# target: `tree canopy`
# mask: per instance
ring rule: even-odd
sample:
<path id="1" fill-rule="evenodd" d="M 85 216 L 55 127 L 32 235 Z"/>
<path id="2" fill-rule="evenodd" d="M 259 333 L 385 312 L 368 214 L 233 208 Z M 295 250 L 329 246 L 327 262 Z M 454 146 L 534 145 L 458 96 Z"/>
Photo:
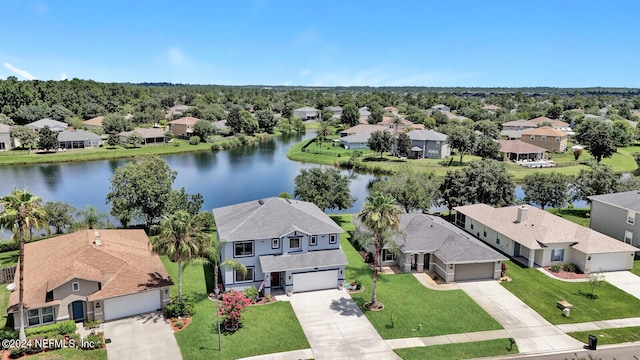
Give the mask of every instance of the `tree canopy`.
<path id="1" fill-rule="evenodd" d="M 591 196 L 611 193 L 615 192 L 618 182 L 618 177 L 613 171 L 611 167 L 607 165 L 596 163 L 591 163 L 589 169 L 581 169 L 574 181 L 572 185 L 573 195 L 571 200 L 580 200 L 589 201 L 587 197 Z"/>
<path id="2" fill-rule="evenodd" d="M 462 165 L 463 156 L 470 153 L 474 150 L 476 143 L 476 135 L 473 130 L 462 126 L 457 126 L 449 135 L 449 142 L 452 148 L 457 150 L 460 156 L 460 162 Z"/>
<path id="3" fill-rule="evenodd" d="M 437 199 L 440 182 L 436 178 L 433 172 L 424 172 L 408 167 L 404 167 L 386 180 L 376 182 L 371 190 L 391 195 L 403 209 L 406 213 L 418 210 L 427 212 Z"/>
<path id="4" fill-rule="evenodd" d="M 613 128 L 608 124 L 602 121 L 595 119 L 584 119 L 576 130 L 576 141 L 586 147 L 598 163 L 604 158 L 611 157 L 617 150 L 614 141 Z"/>
<path id="5" fill-rule="evenodd" d="M 51 130 L 47 125 L 38 131 L 38 148 L 42 150 L 57 150 L 59 147 L 58 132 Z"/>
<path id="6" fill-rule="evenodd" d="M 525 176 L 522 187 L 525 195 L 524 201 L 538 205 L 543 209 L 546 207 L 560 208 L 564 206 L 569 199 L 569 185 L 572 177 L 556 172 L 544 173 L 540 172 L 536 172 Z"/>
<path id="7" fill-rule="evenodd" d="M 376 153 L 380 153 L 380 157 L 382 158 L 383 152 L 391 151 L 394 142 L 394 138 L 392 134 L 384 130 L 380 130 L 372 133 L 368 141 L 368 147 Z"/>
<path id="8" fill-rule="evenodd" d="M 350 183 L 349 177 L 341 175 L 339 170 L 329 168 L 312 167 L 314 168 L 302 169 L 295 179 L 294 197 L 316 204 L 321 210 L 334 209 L 343 210 L 351 207 L 355 201 L 355 198 L 351 196 L 349 187 Z"/>

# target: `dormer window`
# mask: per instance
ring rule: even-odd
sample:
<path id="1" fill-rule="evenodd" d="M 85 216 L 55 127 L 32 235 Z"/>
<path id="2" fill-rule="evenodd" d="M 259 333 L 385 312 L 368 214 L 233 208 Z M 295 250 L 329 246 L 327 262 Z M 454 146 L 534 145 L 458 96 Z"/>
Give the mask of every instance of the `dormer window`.
<path id="1" fill-rule="evenodd" d="M 79 290 L 79 282 L 73 282 L 72 285 L 72 291 L 74 292 L 78 292 Z"/>

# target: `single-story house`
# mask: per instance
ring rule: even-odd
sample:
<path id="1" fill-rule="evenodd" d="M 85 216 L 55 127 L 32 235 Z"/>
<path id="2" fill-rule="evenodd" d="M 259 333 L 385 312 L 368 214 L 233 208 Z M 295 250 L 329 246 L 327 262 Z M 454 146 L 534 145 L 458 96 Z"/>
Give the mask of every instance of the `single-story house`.
<path id="1" fill-rule="evenodd" d="M 640 248 L 640 190 L 598 195 L 587 197 L 590 201 L 590 228 L 616 239 Z"/>
<path id="2" fill-rule="evenodd" d="M 0 151 L 5 151 L 10 150 L 12 149 L 12 145 L 10 133 L 10 126 L 4 124 L 0 124 Z"/>
<path id="3" fill-rule="evenodd" d="M 383 108 L 383 111 L 388 112 L 392 114 L 397 115 L 399 114 L 399 109 L 396 108 L 391 106 L 388 106 Z"/>
<path id="4" fill-rule="evenodd" d="M 534 145 L 542 147 L 548 150 L 562 153 L 566 151 L 567 147 L 568 135 L 564 132 L 544 125 L 543 127 L 531 129 L 523 130 L 522 133 L 521 141 Z"/>
<path id="5" fill-rule="evenodd" d="M 377 131 L 390 131 L 386 127 L 376 124 L 359 124 L 344 130 L 340 132 L 340 136 L 343 137 L 356 134 L 371 134 Z"/>
<path id="6" fill-rule="evenodd" d="M 409 129 L 414 130 L 424 130 L 424 124 L 415 124 L 410 121 L 405 119 L 401 119 L 399 124 L 397 126 L 397 132 L 405 132 L 409 130 Z M 395 133 L 396 129 L 396 125 L 393 117 L 383 117 L 382 121 L 376 124 L 377 125 L 385 127 L 389 131 Z"/>
<path id="7" fill-rule="evenodd" d="M 591 229 L 584 227 L 543 210 L 527 205 L 494 208 L 484 203 L 456 207 L 456 225 L 460 227 L 496 249 L 529 267 L 546 266 L 567 262 L 575 264 L 582 272 L 617 271 L 632 269 L 634 257 L 637 248 Z"/>
<path id="8" fill-rule="evenodd" d="M 83 122 L 87 129 L 95 129 L 102 128 L 103 123 L 104 119 L 104 116 L 98 116 L 93 118 L 92 118 Z"/>
<path id="9" fill-rule="evenodd" d="M 537 124 L 527 120 L 521 120 L 523 119 L 519 120 L 513 121 L 503 123 L 501 126 L 502 126 L 502 130 L 518 130 L 520 131 L 528 129 L 536 128 Z"/>
<path id="10" fill-rule="evenodd" d="M 546 154 L 547 149 L 518 140 L 497 140 L 500 146 L 499 151 L 503 159 L 512 161 L 527 160 L 537 160 L 544 159 Z"/>
<path id="11" fill-rule="evenodd" d="M 193 128 L 195 124 L 199 119 L 192 117 L 183 117 L 178 119 L 171 121 L 169 123 L 170 130 L 173 136 L 180 137 L 184 137 L 189 138 L 193 133 Z"/>
<path id="12" fill-rule="evenodd" d="M 332 112 L 332 116 L 337 119 L 341 118 L 342 112 L 343 110 L 341 106 L 330 106 L 326 108 L 328 109 Z"/>
<path id="13" fill-rule="evenodd" d="M 341 137 L 337 139 L 342 146 L 346 149 L 369 149 L 368 142 L 372 134 L 364 133 L 357 133 L 359 134 L 348 135 L 350 136 Z"/>
<path id="14" fill-rule="evenodd" d="M 364 106 L 366 107 L 363 107 L 359 108 L 359 122 L 363 124 L 367 124 L 371 113 L 368 107 Z"/>
<path id="15" fill-rule="evenodd" d="M 78 148 L 99 147 L 103 145 L 102 138 L 96 134 L 88 131 L 80 130 L 65 130 L 58 134 L 59 147 L 63 149 L 74 149 Z"/>
<path id="16" fill-rule="evenodd" d="M 128 137 L 135 132 L 142 136 L 143 140 L 143 144 L 148 145 L 146 144 L 165 143 L 165 130 L 158 128 L 136 128 L 133 130 L 119 133 L 119 138 L 121 143 L 126 143 Z"/>
<path id="17" fill-rule="evenodd" d="M 385 247 L 382 251 L 380 262 L 383 266 L 397 265 L 405 272 L 429 272 L 436 273 L 447 282 L 493 279 L 500 279 L 502 264 L 507 258 L 467 233 L 442 218 L 420 213 L 406 213 L 400 215 L 400 234 L 394 236 L 394 241 L 397 246 L 397 253 Z M 356 228 L 363 231 L 359 221 L 355 220 Z"/>
<path id="18" fill-rule="evenodd" d="M 450 112 L 451 108 L 443 104 L 438 104 L 433 106 L 430 108 L 434 111 L 446 112 Z"/>
<path id="19" fill-rule="evenodd" d="M 312 107 L 302 107 L 293 110 L 293 116 L 299 117 L 303 120 L 307 120 L 318 119 L 321 112 L 317 109 Z"/>
<path id="20" fill-rule="evenodd" d="M 170 302 L 169 287 L 173 284 L 158 255 L 153 254 L 150 250 L 148 237 L 143 230 L 86 230 L 25 244 L 24 280 L 24 312 L 25 326 L 29 327 L 69 320 L 91 320 L 106 321 L 158 310 Z M 7 313 L 14 317 L 14 325 L 17 330 L 20 324 L 18 297 L 18 283 L 10 296 Z M 17 283 L 19 277 L 19 269 L 14 276 Z"/>
<path id="21" fill-rule="evenodd" d="M 567 128 L 571 127 L 569 126 L 571 125 L 567 123 L 560 120 L 551 119 L 547 117 L 543 116 L 528 120 L 530 122 L 534 124 L 537 126 L 543 123 L 548 123 L 552 127 L 556 129 Z"/>
<path id="22" fill-rule="evenodd" d="M 212 209 L 216 221 L 221 260 L 234 259 L 245 265 L 247 272 L 226 268 L 221 271 L 223 286 L 227 289 L 241 290 L 253 286 L 269 294 L 276 289 L 295 292 L 300 292 L 336 288 L 344 282 L 345 270 L 348 261 L 340 245 L 340 235 L 343 231 L 338 225 L 313 203 L 275 197 Z"/>
<path id="23" fill-rule="evenodd" d="M 68 124 L 63 122 L 53 120 L 48 118 L 45 118 L 25 125 L 32 130 L 38 131 L 45 127 L 49 127 L 53 131 L 60 132 L 65 130 L 68 128 Z"/>
<path id="24" fill-rule="evenodd" d="M 411 140 L 412 146 L 410 157 L 415 158 L 432 158 L 441 159 L 451 155 L 451 150 L 448 141 L 448 136 L 433 130 L 415 130 L 407 133 L 407 134 Z"/>

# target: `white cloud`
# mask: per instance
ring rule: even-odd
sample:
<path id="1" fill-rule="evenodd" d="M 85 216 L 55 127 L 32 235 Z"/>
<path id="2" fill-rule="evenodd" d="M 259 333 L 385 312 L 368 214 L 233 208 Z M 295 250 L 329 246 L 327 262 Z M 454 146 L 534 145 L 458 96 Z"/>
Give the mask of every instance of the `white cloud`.
<path id="1" fill-rule="evenodd" d="M 26 80 L 34 80 L 37 78 L 28 72 L 28 71 L 17 68 L 11 64 L 7 62 L 2 63 L 6 69 Z"/>
<path id="2" fill-rule="evenodd" d="M 67 72 L 63 72 L 60 76 L 60 80 L 67 80 L 68 78 L 67 74 L 65 73 Z"/>
<path id="3" fill-rule="evenodd" d="M 168 49 L 165 55 L 165 59 L 171 64 L 175 66 L 182 66 L 190 64 L 191 60 L 189 56 L 183 52 L 180 48 L 176 47 L 171 47 L 173 48 Z"/>

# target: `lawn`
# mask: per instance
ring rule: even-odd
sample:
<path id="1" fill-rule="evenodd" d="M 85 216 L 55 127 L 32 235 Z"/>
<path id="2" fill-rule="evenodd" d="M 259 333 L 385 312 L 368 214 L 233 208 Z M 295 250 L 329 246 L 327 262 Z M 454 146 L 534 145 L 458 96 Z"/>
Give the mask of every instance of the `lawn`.
<path id="1" fill-rule="evenodd" d="M 589 227 L 590 221 L 589 213 L 591 208 L 572 208 L 552 209 L 548 208 L 546 211 L 582 226 Z"/>
<path id="2" fill-rule="evenodd" d="M 30 360 L 96 360 L 107 360 L 107 353 L 106 349 L 94 350 L 88 351 L 77 349 L 72 349 L 62 349 L 50 352 L 47 352 L 27 357 Z"/>
<path id="3" fill-rule="evenodd" d="M 486 357 L 493 357 L 501 355 L 518 354 L 519 352 L 516 343 L 511 346 L 509 338 L 493 340 L 430 346 L 399 349 L 394 350 L 403 360 L 420 360 L 424 359 L 435 360 L 464 359 Z"/>
<path id="4" fill-rule="evenodd" d="M 623 343 L 640 341 L 640 327 L 628 327 L 624 328 L 617 328 L 569 333 L 567 334 L 583 342 L 587 342 L 589 334 L 597 337 L 598 341 L 598 345 L 603 345 Z"/>
<path id="5" fill-rule="evenodd" d="M 633 273 L 638 276 L 640 276 L 640 260 L 636 260 L 635 262 L 634 260 L 634 265 L 632 270 L 630 271 Z"/>
<path id="6" fill-rule="evenodd" d="M 640 301 L 631 295 L 607 283 L 603 283 L 601 287 L 595 289 L 596 300 L 584 295 L 589 292 L 589 282 L 566 282 L 550 278 L 536 269 L 523 268 L 512 262 L 507 262 L 508 270 L 506 275 L 512 278 L 512 282 L 505 282 L 501 284 L 550 322 L 554 324 L 576 323 L 601 320 L 640 317 Z M 573 305 L 570 317 L 563 317 L 560 309 L 556 307 L 557 300 L 565 300 Z"/>
<path id="7" fill-rule="evenodd" d="M 14 250 L 16 251 L 11 251 L 0 253 L 0 268 L 2 268 L 17 265 L 19 254 L 19 250 Z"/>
<path id="8" fill-rule="evenodd" d="M 222 336 L 222 351 L 218 351 L 218 344 L 216 326 L 215 303 L 207 298 L 208 290 L 213 288 L 213 277 L 212 268 L 208 265 L 194 264 L 186 267 L 183 272 L 183 294 L 190 296 L 195 302 L 196 313 L 190 326 L 175 334 L 184 359 L 234 359 L 264 354 L 310 348 L 306 338 L 289 302 L 277 302 L 267 305 L 251 306 L 245 310 L 243 327 L 235 333 Z M 177 279 L 177 266 L 166 258 L 162 256 L 162 260 L 172 279 Z M 177 295 L 177 284 L 171 288 L 172 297 Z"/>
<path id="9" fill-rule="evenodd" d="M 379 275 L 377 292 L 378 300 L 384 304 L 384 310 L 379 312 L 365 311 L 365 315 L 384 339 L 430 336 L 479 331 L 501 329 L 500 325 L 461 290 L 439 291 L 428 289 L 419 283 L 412 274 Z M 359 278 L 366 290 L 358 294 L 351 294 L 354 301 L 362 308 L 364 303 L 371 298 L 372 272 L 355 249 L 348 239 L 346 232 L 341 238 L 341 244 L 350 262 L 346 269 L 346 281 L 352 281 Z M 346 230 L 352 230 L 351 215 L 335 215 L 331 217 Z M 391 325 L 390 318 L 392 314 L 396 317 L 395 327 Z M 422 331 L 418 331 L 419 324 L 422 324 Z"/>

